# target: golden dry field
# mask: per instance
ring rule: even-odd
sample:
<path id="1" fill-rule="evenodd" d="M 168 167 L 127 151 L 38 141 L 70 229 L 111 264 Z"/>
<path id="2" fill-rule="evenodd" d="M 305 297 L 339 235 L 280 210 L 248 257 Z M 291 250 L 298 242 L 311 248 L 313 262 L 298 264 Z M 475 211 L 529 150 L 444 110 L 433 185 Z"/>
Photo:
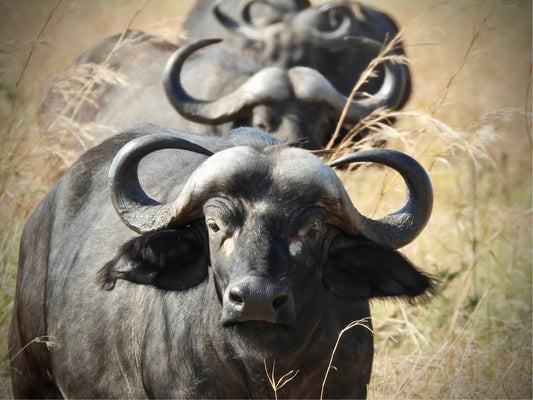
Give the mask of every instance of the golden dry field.
<path id="1" fill-rule="evenodd" d="M 392 14 L 403 29 L 403 37 L 413 76 L 413 96 L 398 116 L 396 127 L 379 132 L 389 139 L 387 147 L 405 151 L 418 159 L 429 172 L 434 186 L 435 202 L 432 218 L 421 236 L 402 250 L 412 261 L 441 280 L 438 294 L 426 303 L 417 305 L 382 300 L 372 303 L 375 345 L 375 360 L 369 390 L 369 399 L 414 398 L 432 399 L 499 398 L 532 399 L 532 140 L 531 123 L 532 5 L 530 0 L 483 1 L 375 0 L 367 3 Z M 132 27 L 175 40 L 183 17 L 193 0 L 92 0 L 0 0 L 0 396 L 11 397 L 7 335 L 16 277 L 18 244 L 26 218 L 77 153 L 57 145 L 59 138 L 38 130 L 35 115 L 42 86 L 53 76 L 99 39 Z M 341 175 L 356 205 L 364 213 L 377 217 L 398 207 L 404 194 L 401 183 L 381 168 L 362 168 Z"/>

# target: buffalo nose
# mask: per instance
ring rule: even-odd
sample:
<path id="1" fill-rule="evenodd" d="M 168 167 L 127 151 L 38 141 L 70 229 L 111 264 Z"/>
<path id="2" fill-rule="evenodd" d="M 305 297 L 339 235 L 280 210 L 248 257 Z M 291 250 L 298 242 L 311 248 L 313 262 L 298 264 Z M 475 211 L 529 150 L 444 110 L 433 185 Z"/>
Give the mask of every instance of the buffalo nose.
<path id="1" fill-rule="evenodd" d="M 288 291 L 282 286 L 280 282 L 272 278 L 256 277 L 247 277 L 235 283 L 227 289 L 224 303 L 223 320 L 236 322 L 253 321 L 261 321 L 273 323 L 280 323 L 280 319 L 286 319 L 288 314 L 292 313 L 291 301 L 291 297 Z"/>
<path id="2" fill-rule="evenodd" d="M 264 278 L 248 278 L 231 287 L 229 294 L 229 300 L 234 304 L 241 307 L 254 308 L 260 309 L 267 308 L 275 310 L 283 306 L 287 301 L 287 294 L 285 289 L 278 283 L 272 280 Z"/>

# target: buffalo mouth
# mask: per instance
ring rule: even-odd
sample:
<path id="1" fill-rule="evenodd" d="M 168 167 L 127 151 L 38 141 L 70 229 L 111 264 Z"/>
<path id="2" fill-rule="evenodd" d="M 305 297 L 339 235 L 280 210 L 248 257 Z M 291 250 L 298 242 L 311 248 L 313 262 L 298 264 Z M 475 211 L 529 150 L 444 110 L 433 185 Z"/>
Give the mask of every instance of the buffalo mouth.
<path id="1" fill-rule="evenodd" d="M 294 300 L 291 290 L 287 288 L 274 278 L 258 276 L 247 276 L 230 283 L 224 292 L 222 304 L 221 325 L 226 328 L 233 328 L 239 333 L 245 334 L 250 331 L 255 335 L 265 332 L 281 332 L 289 330 L 293 327 L 296 319 Z"/>
<path id="2" fill-rule="evenodd" d="M 225 331 L 233 345 L 239 348 L 247 349 L 254 354 L 261 354 L 260 359 L 268 358 L 272 352 L 283 354 L 289 351 L 294 347 L 296 342 L 300 340 L 296 327 L 292 325 L 253 320 L 240 322 L 228 321 L 224 326 Z"/>
<path id="3" fill-rule="evenodd" d="M 292 324 L 281 322 L 273 322 L 261 320 L 247 320 L 243 321 L 235 320 L 223 320 L 221 325 L 225 328 L 229 328 L 233 327 L 237 329 L 252 329 L 259 328 L 257 329 L 284 330 L 293 330 L 294 328 Z"/>
<path id="4" fill-rule="evenodd" d="M 276 322 L 276 323 L 260 320 L 248 320 L 244 321 L 234 320 L 222 321 L 222 326 L 231 333 L 243 339 L 254 341 L 255 340 L 266 341 L 287 338 L 295 334 L 297 330 L 296 325 L 286 322 Z"/>

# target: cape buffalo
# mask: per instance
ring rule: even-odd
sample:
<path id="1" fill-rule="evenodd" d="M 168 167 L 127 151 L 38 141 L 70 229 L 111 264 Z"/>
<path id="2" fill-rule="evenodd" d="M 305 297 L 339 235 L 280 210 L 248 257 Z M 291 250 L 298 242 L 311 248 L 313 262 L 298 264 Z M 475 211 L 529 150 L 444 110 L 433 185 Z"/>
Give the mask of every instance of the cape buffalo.
<path id="1" fill-rule="evenodd" d="M 267 67 L 259 69 L 234 54 L 225 47 L 217 47 L 193 54 L 196 50 L 219 41 L 206 39 L 182 47 L 171 58 L 163 75 L 167 95 L 177 111 L 188 120 L 219 126 L 230 121 L 233 126 L 253 126 L 286 140 L 308 139 L 308 148 L 317 149 L 326 145 L 347 102 L 348 98 L 334 88 L 324 76 L 315 70 L 307 67 L 295 67 L 288 69 L 277 67 Z M 385 62 L 385 78 L 379 91 L 370 97 L 352 100 L 347 110 L 345 121 L 349 127 L 380 107 L 395 109 L 402 100 L 406 86 L 408 73 L 405 65 Z M 374 41 L 352 38 L 351 39 L 371 48 L 377 53 L 380 45 Z M 212 90 L 214 86 L 224 88 L 222 93 L 214 99 Z M 227 125 L 222 125 L 222 130 L 227 131 Z M 187 92 L 198 93 L 194 97 Z M 211 84 L 210 80 L 216 80 L 216 84 Z"/>
<path id="2" fill-rule="evenodd" d="M 264 66 L 280 66 L 284 68 L 290 68 L 294 66 L 306 66 L 317 70 L 327 78 L 337 90 L 348 96 L 360 75 L 376 56 L 376 52 L 355 42 L 347 42 L 343 39 L 349 36 L 358 36 L 378 42 L 382 46 L 395 39 L 399 32 L 398 25 L 390 15 L 358 2 L 345 2 L 335 1 L 316 6 L 291 1 L 269 0 L 230 1 L 226 0 L 212 1 L 198 1 L 183 25 L 189 41 L 214 37 L 223 37 L 227 43 Z M 378 92 L 384 76 L 383 68 L 377 67 L 377 77 L 371 79 L 360 88 L 371 94 Z M 406 89 L 399 104 L 399 109 L 407 102 L 411 91 L 411 82 L 408 70 Z M 389 54 L 406 55 L 400 40 Z M 252 12 L 261 5 L 265 18 L 261 24 L 257 17 L 258 11 Z M 211 2 L 211 14 L 207 11 Z M 221 32 L 221 27 L 225 28 L 228 32 Z"/>
<path id="3" fill-rule="evenodd" d="M 326 164 L 314 155 L 252 128 L 241 128 L 224 137 L 210 137 L 143 124 L 111 138 L 85 153 L 72 165 L 27 220 L 21 242 L 17 286 L 9 339 L 14 396 L 22 398 L 228 398 L 319 397 L 329 360 L 340 330 L 353 321 L 369 318 L 369 298 L 392 296 L 413 299 L 432 292 L 433 281 L 395 250 L 413 240 L 425 226 L 432 208 L 432 187 L 426 172 L 415 160 L 397 151 L 378 149 L 355 153 Z M 407 198 L 401 209 L 377 221 L 359 214 L 332 167 L 363 161 L 384 164 L 398 171 L 408 185 Z M 374 349 L 370 330 L 358 325 L 344 334 L 334 356 L 334 365 L 325 384 L 325 397 L 365 398 Z M 276 381 L 291 370 L 293 379 L 274 393 L 269 377 Z"/>
<path id="4" fill-rule="evenodd" d="M 91 94 L 80 100 L 81 106 L 69 95 L 62 95 L 63 83 L 57 82 L 46 91 L 40 111 L 41 126 L 48 132 L 55 130 L 65 118 L 80 123 L 90 122 L 92 139 L 87 141 L 88 146 L 98 143 L 112 134 L 140 122 L 147 121 L 210 135 L 224 135 L 233 127 L 252 126 L 266 130 L 279 138 L 291 140 L 308 138 L 310 148 L 319 148 L 326 144 L 348 99 L 339 92 L 317 71 L 303 67 L 287 69 L 277 67 L 261 68 L 256 62 L 221 44 L 190 55 L 198 49 L 215 42 L 211 39 L 195 42 L 179 48 L 161 39 L 138 32 L 128 32 L 119 44 L 119 35 L 104 40 L 85 53 L 75 62 L 73 66 L 103 64 L 116 73 L 124 83 L 106 82 L 96 83 Z M 397 108 L 405 92 L 408 73 L 405 65 L 387 63 L 385 69 L 387 78 L 374 96 L 353 101 L 346 119 L 349 126 L 379 107 Z M 378 52 L 380 47 L 376 42 L 359 39 L 351 39 Z M 179 114 L 171 107 L 163 89 L 162 79 L 166 82 L 167 94 Z M 165 63 L 176 52 L 164 73 Z M 66 106 L 66 113 L 60 110 Z"/>
<path id="5" fill-rule="evenodd" d="M 222 12 L 231 18 L 238 19 L 246 16 L 248 23 L 258 28 L 264 27 L 280 21 L 289 15 L 310 6 L 310 2 L 306 0 L 225 0 L 221 1 L 213 0 L 197 0 L 189 11 L 182 25 L 178 41 L 182 45 L 192 41 L 214 37 L 223 38 L 225 42 L 235 47 L 245 49 L 247 39 L 240 35 L 236 35 L 219 21 L 218 16 L 213 9 L 214 5 Z"/>

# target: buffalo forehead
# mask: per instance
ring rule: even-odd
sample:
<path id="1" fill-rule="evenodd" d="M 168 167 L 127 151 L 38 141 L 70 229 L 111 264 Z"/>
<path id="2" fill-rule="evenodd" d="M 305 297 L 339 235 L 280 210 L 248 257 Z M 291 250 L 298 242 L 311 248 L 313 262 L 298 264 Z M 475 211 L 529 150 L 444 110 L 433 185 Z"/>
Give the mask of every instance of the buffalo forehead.
<path id="1" fill-rule="evenodd" d="M 210 185 L 217 182 L 226 182 L 231 180 L 237 176 L 242 176 L 243 171 L 248 170 L 251 166 L 262 164 L 261 155 L 248 147 L 242 146 L 238 146 L 229 149 L 223 150 L 212 155 L 198 167 L 190 177 L 189 182 L 194 182 L 194 190 L 200 191 L 204 190 L 205 185 Z"/>
<path id="2" fill-rule="evenodd" d="M 296 148 L 288 148 L 278 153 L 272 172 L 275 181 L 291 184 L 297 184 L 297 187 L 307 187 L 310 189 L 322 189 L 325 195 L 329 197 L 338 198 L 342 197 L 344 190 L 342 183 L 333 170 L 317 157 L 305 150 Z"/>
<path id="3" fill-rule="evenodd" d="M 249 98 L 251 102 L 259 103 L 263 101 L 287 101 L 291 96 L 290 81 L 285 70 L 277 67 L 270 67 L 261 70 L 249 79 L 242 87 L 242 95 Z"/>
<path id="4" fill-rule="evenodd" d="M 342 183 L 333 170 L 317 157 L 306 150 L 288 147 L 276 148 L 270 151 L 261 152 L 246 146 L 238 146 L 218 152 L 205 161 L 198 170 L 201 174 L 202 169 L 213 172 L 212 178 L 230 179 L 235 176 L 242 176 L 243 170 L 252 172 L 261 171 L 272 176 L 272 182 L 277 185 L 297 184 L 298 187 L 303 187 L 323 189 L 328 196 L 341 197 L 344 190 Z"/>
<path id="5" fill-rule="evenodd" d="M 191 177 L 188 184 L 193 184 L 192 192 L 200 192 L 209 187 L 218 186 L 222 187 L 226 184 L 250 175 L 256 178 L 264 175 L 264 180 L 256 183 L 255 188 L 265 194 L 277 192 L 283 194 L 283 198 L 287 199 L 294 195 L 299 199 L 304 199 L 308 196 L 310 201 L 321 200 L 330 203 L 342 203 L 346 195 L 342 183 L 333 170 L 317 157 L 305 150 L 297 148 L 282 148 L 264 152 L 245 146 L 238 146 L 215 153 L 200 165 Z"/>

